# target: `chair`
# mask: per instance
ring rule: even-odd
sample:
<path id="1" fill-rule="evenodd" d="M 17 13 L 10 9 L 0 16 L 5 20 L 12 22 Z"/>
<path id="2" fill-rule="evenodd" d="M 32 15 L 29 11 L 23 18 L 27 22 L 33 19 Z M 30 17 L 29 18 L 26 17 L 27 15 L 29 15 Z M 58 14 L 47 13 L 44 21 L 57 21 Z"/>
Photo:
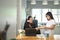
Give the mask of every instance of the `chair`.
<path id="1" fill-rule="evenodd" d="M 8 24 L 7 23 L 4 30 L 0 32 L 0 40 L 6 40 L 7 32 L 10 25 Z"/>

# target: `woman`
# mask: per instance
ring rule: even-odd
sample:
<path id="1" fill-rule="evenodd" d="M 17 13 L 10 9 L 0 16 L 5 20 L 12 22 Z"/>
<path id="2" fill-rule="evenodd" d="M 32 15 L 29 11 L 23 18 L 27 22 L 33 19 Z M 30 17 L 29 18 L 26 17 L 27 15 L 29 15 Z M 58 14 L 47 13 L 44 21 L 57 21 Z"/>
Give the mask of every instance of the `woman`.
<path id="1" fill-rule="evenodd" d="M 46 31 L 50 34 L 52 34 L 53 31 L 50 30 L 53 30 L 55 28 L 56 24 L 54 20 L 53 16 L 51 12 L 47 12 L 46 15 L 47 20 L 48 20 L 45 26 L 39 27 L 41 28 L 35 28 L 38 29 L 45 29 L 45 33 Z"/>
<path id="2" fill-rule="evenodd" d="M 33 24 L 32 23 L 32 16 L 29 16 L 26 20 L 25 24 L 24 25 L 24 30 L 27 28 L 32 28 Z"/>
<path id="3" fill-rule="evenodd" d="M 26 21 L 24 25 L 24 30 L 27 28 L 35 28 L 35 24 L 34 26 L 32 16 L 29 16 L 26 20 Z M 36 34 L 40 34 L 40 30 L 36 30 Z"/>

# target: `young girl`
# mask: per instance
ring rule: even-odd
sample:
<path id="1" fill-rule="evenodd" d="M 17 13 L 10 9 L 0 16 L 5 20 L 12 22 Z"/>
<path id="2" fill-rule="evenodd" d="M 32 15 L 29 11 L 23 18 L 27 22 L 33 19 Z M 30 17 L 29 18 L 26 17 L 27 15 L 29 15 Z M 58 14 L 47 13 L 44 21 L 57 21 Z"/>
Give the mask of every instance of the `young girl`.
<path id="1" fill-rule="evenodd" d="M 48 20 L 45 26 L 43 26 L 35 29 L 45 29 L 45 33 L 46 31 L 50 34 L 52 34 L 53 31 L 51 31 L 55 28 L 56 24 L 54 20 L 53 16 L 51 12 L 47 12 L 46 15 L 47 20 Z"/>

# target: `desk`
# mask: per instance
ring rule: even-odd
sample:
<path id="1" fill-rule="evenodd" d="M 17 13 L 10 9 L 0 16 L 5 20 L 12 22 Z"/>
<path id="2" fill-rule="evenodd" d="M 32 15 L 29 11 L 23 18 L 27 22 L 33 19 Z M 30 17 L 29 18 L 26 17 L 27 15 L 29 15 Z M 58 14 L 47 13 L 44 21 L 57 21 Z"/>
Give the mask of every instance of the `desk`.
<path id="1" fill-rule="evenodd" d="M 15 38 L 18 40 L 44 40 L 44 38 L 43 37 L 31 36 L 21 36 L 19 35 Z M 50 37 L 45 39 L 46 40 L 54 40 L 54 36 L 48 36 Z"/>

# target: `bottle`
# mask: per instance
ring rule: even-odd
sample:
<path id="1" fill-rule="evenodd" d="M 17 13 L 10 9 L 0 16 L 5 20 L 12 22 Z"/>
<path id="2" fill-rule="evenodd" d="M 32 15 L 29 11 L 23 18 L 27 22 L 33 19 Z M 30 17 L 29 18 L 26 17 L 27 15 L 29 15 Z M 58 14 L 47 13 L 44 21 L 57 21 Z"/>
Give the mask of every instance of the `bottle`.
<path id="1" fill-rule="evenodd" d="M 49 36 L 49 32 L 47 31 L 46 30 L 44 34 L 47 39 Z"/>

